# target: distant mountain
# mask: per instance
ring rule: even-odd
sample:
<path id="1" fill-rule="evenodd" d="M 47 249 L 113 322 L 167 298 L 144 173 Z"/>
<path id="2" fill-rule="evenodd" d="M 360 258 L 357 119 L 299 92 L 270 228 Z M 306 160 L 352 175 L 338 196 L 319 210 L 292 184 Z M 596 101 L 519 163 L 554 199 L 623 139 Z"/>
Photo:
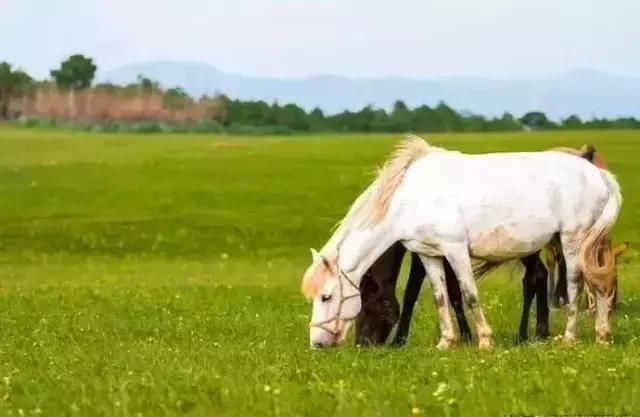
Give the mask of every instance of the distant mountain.
<path id="1" fill-rule="evenodd" d="M 253 78 L 221 71 L 209 65 L 184 62 L 159 61 L 127 65 L 105 73 L 99 76 L 100 81 L 127 83 L 135 81 L 139 73 L 159 82 L 165 87 L 180 86 L 190 94 L 196 96 L 221 92 L 233 98 L 297 103 L 307 109 L 318 107 L 329 113 L 359 109 L 368 104 L 389 109 L 395 100 L 401 99 L 411 106 L 423 104 L 434 105 L 441 100 L 458 110 L 493 116 L 508 111 L 517 115 L 533 110 L 542 110 L 555 119 L 574 114 L 584 117 L 618 117 L 631 116 L 640 117 L 640 78 L 618 77 L 586 69 L 576 70 L 553 79 L 511 80 L 494 80 L 479 78 L 454 78 L 427 80 L 419 80 L 399 78 L 355 79 L 337 76 L 316 76 L 303 79 L 285 79 Z"/>

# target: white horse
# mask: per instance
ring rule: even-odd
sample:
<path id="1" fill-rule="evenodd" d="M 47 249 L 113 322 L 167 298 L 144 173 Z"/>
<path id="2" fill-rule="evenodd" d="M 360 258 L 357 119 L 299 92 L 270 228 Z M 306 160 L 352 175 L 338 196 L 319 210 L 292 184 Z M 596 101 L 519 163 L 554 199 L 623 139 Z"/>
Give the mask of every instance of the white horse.
<path id="1" fill-rule="evenodd" d="M 474 155 L 432 147 L 419 137 L 409 136 L 381 169 L 376 179 L 356 200 L 334 234 L 319 253 L 312 249 L 313 261 L 305 273 L 302 283 L 302 292 L 313 301 L 310 341 L 312 347 L 331 346 L 343 341 L 361 306 L 359 286 L 363 273 L 394 243 L 400 240 L 409 250 L 419 254 L 430 280 L 440 323 L 441 337 L 437 347 L 446 349 L 457 342 L 449 311 L 449 301 L 445 285 L 442 258 L 446 257 L 457 275 L 465 302 L 472 310 L 481 349 L 492 346 L 492 331 L 483 314 L 472 266 L 471 259 L 492 263 L 502 263 L 536 252 L 554 239 L 560 239 L 567 267 L 569 308 L 564 340 L 574 342 L 576 335 L 577 295 L 582 288 L 582 276 L 597 290 L 596 340 L 605 341 L 610 336 L 607 297 L 611 295 L 615 273 L 615 261 L 607 235 L 618 217 L 622 202 L 620 188 L 613 175 L 580 158 L 557 151 L 482 154 Z"/>

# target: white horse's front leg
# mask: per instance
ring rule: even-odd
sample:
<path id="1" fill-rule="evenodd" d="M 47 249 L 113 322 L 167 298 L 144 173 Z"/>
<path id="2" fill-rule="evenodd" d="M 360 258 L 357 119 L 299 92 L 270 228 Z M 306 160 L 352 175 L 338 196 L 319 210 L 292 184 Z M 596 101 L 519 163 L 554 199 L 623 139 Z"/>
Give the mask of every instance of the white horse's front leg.
<path id="1" fill-rule="evenodd" d="M 442 258 L 420 255 L 421 260 L 425 268 L 428 277 L 431 283 L 432 292 L 437 310 L 438 314 L 441 334 L 440 340 L 437 346 L 440 349 L 446 349 L 456 344 L 457 338 L 452 323 L 449 307 L 449 300 L 446 285 Z"/>
<path id="2" fill-rule="evenodd" d="M 567 285 L 568 305 L 567 323 L 564 335 L 564 343 L 571 343 L 575 342 L 576 338 L 578 308 L 578 296 L 581 294 L 583 285 L 582 275 L 578 265 L 578 249 L 575 239 L 571 236 L 565 234 L 562 238 L 562 245 L 563 255 L 565 260 Z"/>
<path id="3" fill-rule="evenodd" d="M 472 310 L 479 340 L 479 347 L 484 350 L 492 347 L 492 331 L 485 317 L 480 304 L 479 294 L 476 283 L 467 246 L 455 244 L 457 245 L 448 245 L 442 248 L 445 256 L 451 265 L 458 279 L 464 300 L 468 307 Z"/>

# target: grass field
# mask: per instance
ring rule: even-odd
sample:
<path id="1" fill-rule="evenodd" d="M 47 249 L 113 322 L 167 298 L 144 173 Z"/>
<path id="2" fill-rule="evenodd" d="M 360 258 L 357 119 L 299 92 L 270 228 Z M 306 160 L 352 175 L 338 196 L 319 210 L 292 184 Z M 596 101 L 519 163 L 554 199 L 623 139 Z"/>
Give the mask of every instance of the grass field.
<path id="1" fill-rule="evenodd" d="M 493 275 L 480 283 L 481 298 L 496 336 L 496 347 L 491 353 L 464 346 L 445 352 L 436 351 L 437 329 L 435 310 L 426 291 L 419 304 L 409 343 L 405 348 L 356 348 L 351 341 L 340 349 L 309 351 L 307 326 L 310 308 L 298 290 L 302 273 L 310 261 L 309 247 L 321 247 L 335 224 L 392 148 L 399 135 L 263 138 L 148 135 L 139 136 L 105 135 L 0 127 L 0 415 L 95 416 L 263 416 L 481 416 L 571 414 L 640 414 L 640 265 L 638 232 L 640 228 L 640 132 L 602 132 L 430 135 L 431 142 L 471 152 L 542 149 L 557 145 L 577 146 L 590 141 L 603 153 L 622 184 L 625 204 L 613 238 L 631 241 L 631 249 L 619 259 L 621 305 L 613 320 L 614 346 L 594 346 L 593 318 L 584 313 L 580 317 L 579 343 L 569 348 L 556 340 L 524 346 L 514 344 L 521 298 L 518 272 Z M 552 311 L 552 334 L 560 334 L 564 326 L 564 310 Z"/>

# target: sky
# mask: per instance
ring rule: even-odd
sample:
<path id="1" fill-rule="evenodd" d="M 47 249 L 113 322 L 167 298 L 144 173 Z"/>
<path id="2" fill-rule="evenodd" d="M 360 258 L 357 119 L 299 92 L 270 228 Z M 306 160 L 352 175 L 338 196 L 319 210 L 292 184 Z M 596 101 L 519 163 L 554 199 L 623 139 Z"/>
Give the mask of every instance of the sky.
<path id="1" fill-rule="evenodd" d="M 83 53 L 93 57 L 101 70 L 113 69 L 126 64 L 152 60 L 174 60 L 208 63 L 222 70 L 256 76 L 288 78 L 322 74 L 344 75 L 357 78 L 398 76 L 416 78 L 475 77 L 500 79 L 553 77 L 578 68 L 588 68 L 616 75 L 640 75 L 640 23 L 640 1 L 632 0 L 262 0 L 0 0 L 0 61 L 6 60 L 26 70 L 36 77 L 43 77 L 64 58 L 73 53 Z"/>

